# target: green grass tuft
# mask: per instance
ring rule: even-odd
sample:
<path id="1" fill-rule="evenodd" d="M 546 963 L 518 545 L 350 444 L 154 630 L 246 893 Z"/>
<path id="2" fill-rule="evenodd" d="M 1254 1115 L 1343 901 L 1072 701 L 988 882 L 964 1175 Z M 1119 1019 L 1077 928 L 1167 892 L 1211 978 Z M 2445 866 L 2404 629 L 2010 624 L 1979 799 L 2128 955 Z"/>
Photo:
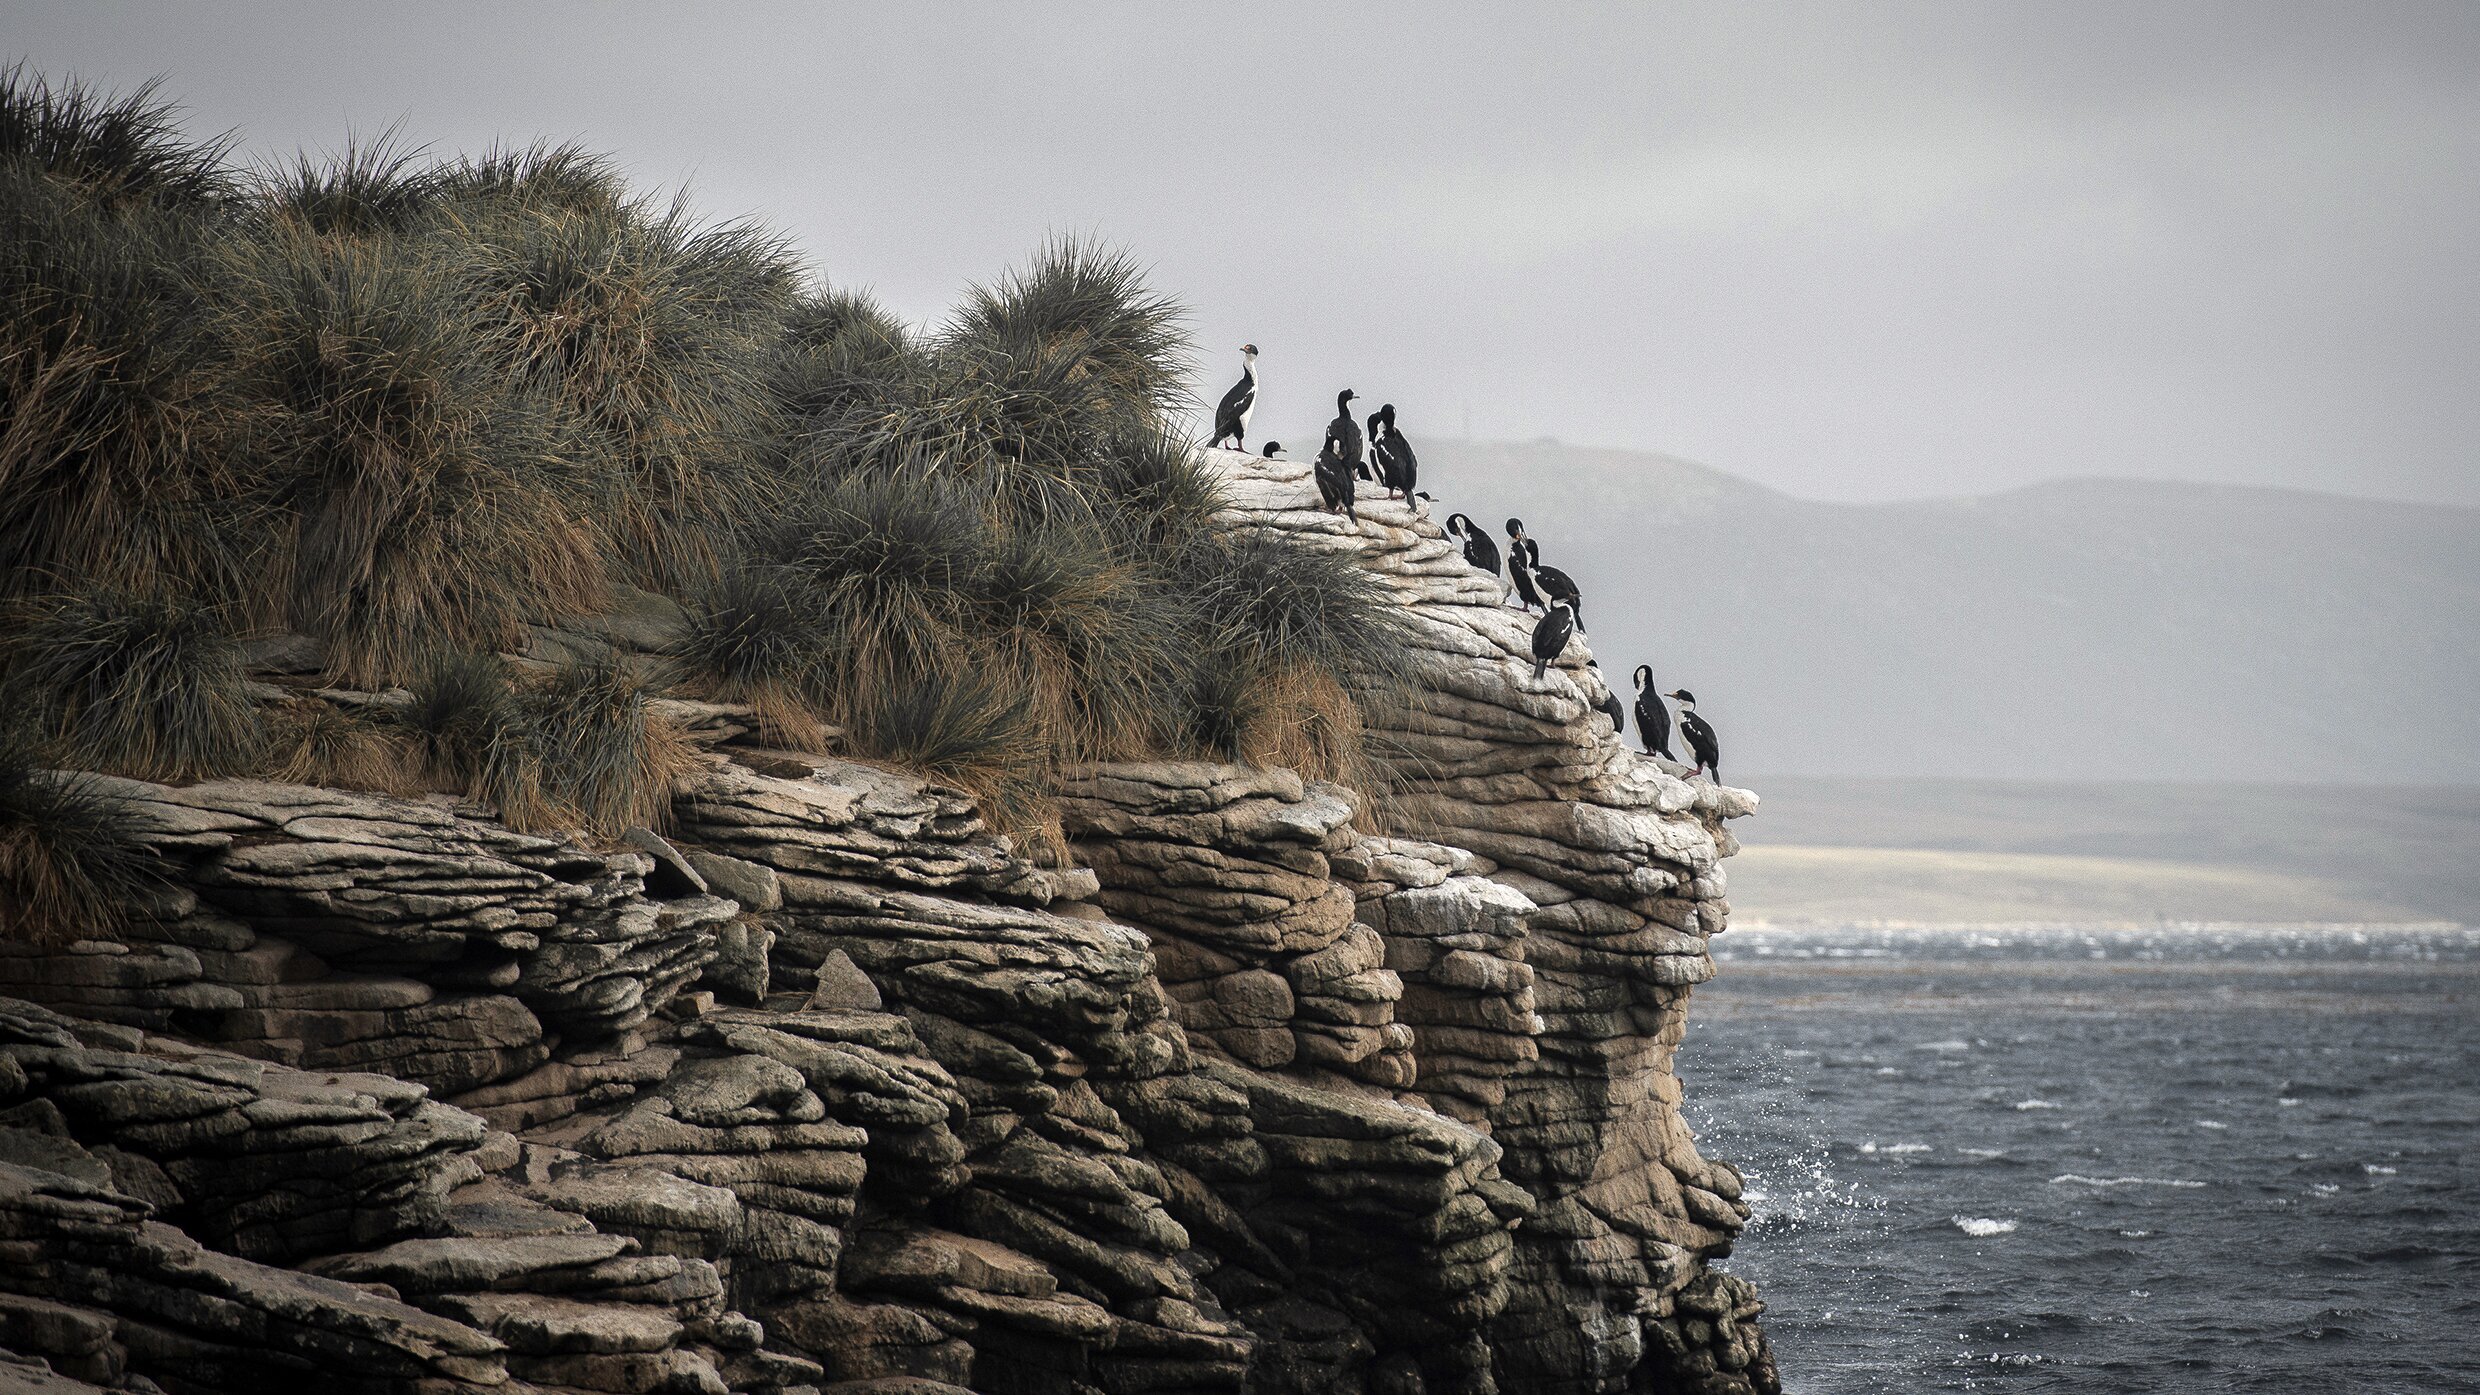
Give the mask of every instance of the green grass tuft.
<path id="1" fill-rule="evenodd" d="M 612 658 L 572 664 L 556 672 L 532 699 L 544 769 L 558 799 L 587 830 L 609 836 L 639 826 L 660 830 L 668 825 L 673 793 L 679 777 L 693 767 L 694 752 L 682 734 L 647 709 L 650 685 Z"/>
<path id="2" fill-rule="evenodd" d="M 122 927 L 165 883 L 163 868 L 125 799 L 109 792 L 95 775 L 44 769 L 36 746 L 23 731 L 0 731 L 0 940 L 52 945 L 86 937 L 106 938 Z"/>
<path id="3" fill-rule="evenodd" d="M 0 642 L 0 701 L 34 721 L 36 733 L 68 764 L 153 780 L 191 780 L 247 768 L 264 753 L 265 729 L 249 691 L 238 644 L 215 611 L 194 602 L 107 589 L 92 589 L 18 602 L 8 618 L 9 633 Z"/>
<path id="4" fill-rule="evenodd" d="M 262 609 L 325 642 L 333 670 L 349 680 L 374 684 L 397 681 L 436 648 L 514 648 L 526 624 L 586 612 L 605 601 L 609 581 L 589 471 L 555 409 L 509 384 L 489 353 L 493 327 L 472 308 L 450 269 L 386 242 L 345 242 L 281 233 L 233 247 L 233 300 L 223 309 L 221 331 L 234 365 L 228 389 L 247 403 L 246 436 L 264 505 L 277 516 L 286 568 L 269 568 Z"/>
<path id="5" fill-rule="evenodd" d="M 391 131 L 370 142 L 349 141 L 343 151 L 318 159 L 305 152 L 259 170 L 255 210 L 281 231 L 338 238 L 369 238 L 414 232 L 438 214 L 443 202 L 443 174 L 423 151 L 401 146 Z"/>
<path id="6" fill-rule="evenodd" d="M 571 203 L 539 198 L 490 201 L 454 227 L 459 274 L 468 284 L 502 373 L 575 423 L 588 460 L 595 464 L 602 529 L 639 576 L 653 584 L 680 584 L 717 575 L 716 539 L 769 498 L 764 469 L 773 400 L 765 364 L 799 279 L 797 263 L 783 242 L 746 225 L 702 226 L 683 205 Z"/>
<path id="7" fill-rule="evenodd" d="M 203 371 L 212 347 L 200 330 L 195 278 L 202 238 L 193 219 L 148 208 L 109 213 L 20 161 L 0 160 L 0 596 L 50 591 L 89 582 L 136 585 L 172 576 L 213 594 L 223 594 L 244 565 L 235 542 L 244 513 L 238 480 L 201 448 L 218 427 Z"/>
<path id="8" fill-rule="evenodd" d="M 529 831 L 557 827 L 571 820 L 546 787 L 542 734 L 504 661 L 493 655 L 441 651 L 429 660 L 412 686 L 412 701 L 399 715 L 413 735 L 417 756 L 430 778 L 492 807 L 509 827 Z"/>
<path id="9" fill-rule="evenodd" d="M 237 192 L 238 182 L 224 159 L 232 143 L 230 136 L 195 142 L 181 132 L 178 107 L 158 98 L 154 80 L 114 97 L 72 79 L 54 83 L 19 64 L 0 69 L 0 164 L 35 168 L 101 209 L 118 210 L 149 204 L 161 207 L 194 207 L 225 202 Z"/>

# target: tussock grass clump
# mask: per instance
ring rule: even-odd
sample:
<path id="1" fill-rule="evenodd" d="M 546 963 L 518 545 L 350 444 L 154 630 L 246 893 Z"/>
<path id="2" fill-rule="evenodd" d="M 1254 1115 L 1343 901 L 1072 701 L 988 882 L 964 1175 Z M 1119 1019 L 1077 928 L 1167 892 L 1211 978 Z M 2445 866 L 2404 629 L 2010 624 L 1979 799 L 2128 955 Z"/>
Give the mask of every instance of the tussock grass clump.
<path id="1" fill-rule="evenodd" d="M 1048 359 L 1093 385 L 1105 410 L 1126 424 L 1139 425 L 1162 421 L 1191 405 L 1182 360 L 1186 350 L 1185 313 L 1176 302 L 1147 288 L 1142 267 L 1128 253 L 1078 238 L 1054 238 L 1026 265 L 990 284 L 971 287 L 947 330 L 948 349 L 969 356 L 1004 356 L 1024 363 Z"/>
<path id="2" fill-rule="evenodd" d="M 668 825 L 675 784 L 696 763 L 693 747 L 677 729 L 648 710 L 649 684 L 612 658 L 575 663 L 557 671 L 531 699 L 544 769 L 555 796 L 589 830 L 609 836 L 639 825 L 660 831 Z"/>
<path id="3" fill-rule="evenodd" d="M 0 163 L 37 169 L 100 209 L 117 210 L 149 204 L 161 207 L 198 207 L 228 201 L 239 185 L 225 158 L 232 144 L 229 137 L 194 142 L 179 130 L 177 106 L 158 97 L 154 80 L 114 97 L 73 80 L 54 83 L 18 64 L 0 68 Z"/>
<path id="4" fill-rule="evenodd" d="M 523 147 L 497 147 L 478 157 L 459 158 L 440 168 L 434 175 L 434 187 L 441 205 L 455 215 L 494 205 L 552 213 L 616 214 L 632 200 L 625 179 L 611 161 L 572 143 L 539 142 Z"/>
<path id="5" fill-rule="evenodd" d="M 1382 582 L 1347 554 L 1314 548 L 1272 533 L 1199 530 L 1178 538 L 1163 556 L 1164 567 L 1219 620 L 1197 670 L 1188 734 L 1196 745 L 1218 758 L 1289 767 L 1375 791 L 1383 782 L 1366 748 L 1361 703 L 1383 698 L 1414 676 L 1415 659 L 1408 622 Z"/>
<path id="6" fill-rule="evenodd" d="M 886 684 L 857 690 L 846 704 L 849 739 L 856 754 L 916 770 L 971 793 L 994 825 L 1054 850 L 1063 845 L 1049 793 L 1056 788 L 1044 734 L 1028 690 L 1006 672 L 974 669 L 932 669 Z"/>
<path id="7" fill-rule="evenodd" d="M 39 944 L 62 943 L 83 937 L 104 937 L 126 925 L 132 914 L 164 884 L 162 866 L 125 799 L 113 794 L 92 774 L 44 770 L 37 745 L 23 729 L 0 730 L 0 939 Z"/>
<path id="8" fill-rule="evenodd" d="M 1024 690 L 1039 739 L 1060 759 L 1121 759 L 1161 748 L 1177 727 L 1186 613 L 1175 598 L 1153 594 L 1091 510 L 1032 509 L 993 484 L 917 468 L 895 475 L 851 475 L 815 492 L 756 544 L 798 611 L 797 625 L 816 660 L 797 680 L 828 718 L 850 726 L 847 709 L 937 673 L 970 669 L 1003 672 Z"/>
<path id="9" fill-rule="evenodd" d="M 918 378 L 923 370 L 920 353 L 905 325 L 865 292 L 826 288 L 796 298 L 784 311 L 780 337 L 767 376 L 778 407 L 798 421 L 840 417 L 888 396 L 896 385 Z"/>
<path id="10" fill-rule="evenodd" d="M 18 602 L 6 617 L 9 633 L 0 640 L 0 702 L 33 721 L 36 733 L 68 763 L 151 780 L 190 780 L 238 771 L 258 759 L 264 749 L 264 727 L 249 693 L 239 645 L 215 611 L 192 601 L 109 589 L 92 589 Z"/>
<path id="11" fill-rule="evenodd" d="M 201 448 L 218 424 L 201 372 L 208 346 L 199 331 L 194 280 L 201 240 L 192 220 L 143 207 L 117 212 L 104 209 L 25 159 L 0 159 L 0 595 L 40 592 L 89 581 L 134 585 L 162 576 L 189 578 L 213 591 L 239 570 L 232 543 L 239 483 Z"/>
<path id="12" fill-rule="evenodd" d="M 685 204 L 612 203 L 594 194 L 595 168 L 554 152 L 505 174 L 506 195 L 467 200 L 446 236 L 460 253 L 457 272 L 478 304 L 502 372 L 572 420 L 604 479 L 597 481 L 604 532 L 641 577 L 660 585 L 713 577 L 718 567 L 717 541 L 733 520 L 763 504 L 770 482 L 762 473 L 771 406 L 766 354 L 799 283 L 798 264 L 781 240 L 747 225 L 701 226 Z"/>
<path id="13" fill-rule="evenodd" d="M 807 589 L 796 572 L 782 565 L 744 559 L 707 587 L 690 608 L 690 626 L 673 655 L 685 671 L 699 677 L 717 699 L 750 705 L 765 739 L 805 749 L 822 749 L 827 737 L 812 702 L 828 632 L 806 597 Z"/>
<path id="14" fill-rule="evenodd" d="M 288 782 L 406 795 L 418 792 L 423 786 L 410 734 L 403 725 L 312 698 L 287 704 L 272 715 L 269 766 L 274 778 Z"/>
<path id="15" fill-rule="evenodd" d="M 687 737 L 648 709 L 653 685 L 613 658 L 582 660 L 529 683 L 496 655 L 445 653 L 432 657 L 399 717 L 411 734 L 415 756 L 426 776 L 492 807 L 507 825 L 526 831 L 573 827 L 609 837 L 636 825 L 660 829 L 668 823 L 674 785 L 698 760 Z"/>
<path id="16" fill-rule="evenodd" d="M 429 658 L 412 687 L 412 701 L 399 714 L 412 734 L 416 755 L 429 778 L 492 807 L 509 827 L 530 831 L 559 826 L 567 813 L 547 789 L 542 736 L 506 662 L 490 654 L 440 652 Z"/>
<path id="17" fill-rule="evenodd" d="M 583 613 L 604 602 L 608 584 L 602 539 L 588 518 L 593 495 L 575 443 L 545 404 L 508 384 L 489 353 L 491 330 L 447 267 L 386 242 L 342 242 L 281 232 L 236 246 L 220 331 L 234 364 L 226 389 L 243 401 L 259 497 L 278 521 L 280 567 L 269 569 L 262 609 L 325 642 L 333 670 L 350 681 L 381 684 L 413 671 L 434 649 L 514 648 L 526 623 Z"/>
<path id="18" fill-rule="evenodd" d="M 441 171 L 421 151 L 399 145 L 392 131 L 371 142 L 351 142 L 340 152 L 319 159 L 304 151 L 288 161 L 271 164 L 259 170 L 253 212 L 280 232 L 344 239 L 371 238 L 415 232 L 439 212 L 444 191 Z"/>

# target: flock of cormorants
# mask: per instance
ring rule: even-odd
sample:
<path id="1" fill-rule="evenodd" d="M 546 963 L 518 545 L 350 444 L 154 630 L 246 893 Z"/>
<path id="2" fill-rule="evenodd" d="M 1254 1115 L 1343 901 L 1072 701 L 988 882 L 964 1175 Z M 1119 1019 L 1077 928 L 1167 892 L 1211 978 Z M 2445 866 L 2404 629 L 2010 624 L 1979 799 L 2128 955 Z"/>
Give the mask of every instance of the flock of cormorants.
<path id="1" fill-rule="evenodd" d="M 1430 500 L 1427 492 L 1416 492 L 1418 461 L 1411 444 L 1397 426 L 1394 406 L 1386 403 L 1366 418 L 1366 428 L 1351 415 L 1356 394 L 1348 388 L 1337 394 L 1337 415 L 1329 424 L 1312 472 L 1325 510 L 1356 521 L 1356 480 L 1385 487 L 1389 498 Z M 1531 640 L 1537 682 L 1582 626 L 1580 589 L 1564 570 L 1540 562 L 1540 546 L 1518 518 L 1506 520 L 1505 575 L 1523 612 L 1543 609 Z M 1719 782 L 1719 742 L 1711 726 L 1694 710 L 1695 696 L 1684 688 L 1665 694 L 1654 691 L 1651 668 L 1640 664 L 1634 672 L 1636 726 L 1645 752 L 1677 761 L 1670 748 L 1671 716 L 1662 699 L 1667 696 L 1680 704 L 1678 729 L 1699 773 L 1708 772 Z M 1257 346 L 1243 345 L 1243 376 L 1220 400 L 1211 447 L 1229 440 L 1235 449 L 1245 450 L 1245 434 L 1258 397 Z M 1454 513 L 1445 521 L 1446 534 L 1459 540 L 1467 563 L 1498 578 L 1503 558 L 1497 542 L 1466 514 Z M 1617 732 L 1625 732 L 1624 713 L 1614 693 L 1601 706 Z M 1274 458 L 1283 447 L 1271 440 L 1263 446 L 1264 457 Z"/>

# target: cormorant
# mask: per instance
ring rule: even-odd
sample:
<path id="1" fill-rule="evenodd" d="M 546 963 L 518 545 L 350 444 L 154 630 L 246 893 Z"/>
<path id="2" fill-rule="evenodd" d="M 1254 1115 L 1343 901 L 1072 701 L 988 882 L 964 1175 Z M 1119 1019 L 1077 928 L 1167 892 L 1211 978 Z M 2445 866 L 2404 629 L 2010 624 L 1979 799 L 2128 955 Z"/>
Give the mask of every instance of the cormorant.
<path id="1" fill-rule="evenodd" d="M 1451 514 L 1446 523 L 1448 536 L 1461 538 L 1463 555 L 1469 564 L 1497 578 L 1500 572 L 1501 558 L 1495 542 L 1464 513 Z"/>
<path id="2" fill-rule="evenodd" d="M 1388 489 L 1391 496 L 1399 492 L 1409 503 L 1417 481 L 1417 456 L 1396 424 L 1393 404 L 1385 404 L 1372 417 L 1371 447 L 1378 463 L 1378 478 Z M 1374 428 L 1383 424 L 1383 438 Z"/>
<path id="3" fill-rule="evenodd" d="M 1237 449 L 1245 451 L 1245 431 L 1252 415 L 1258 387 L 1258 377 L 1255 365 L 1258 349 L 1254 344 L 1243 345 L 1244 364 L 1242 378 L 1224 395 L 1217 409 L 1215 433 L 1208 448 L 1218 447 L 1227 436 Z"/>
<path id="4" fill-rule="evenodd" d="M 1533 607 L 1542 603 L 1541 596 L 1535 587 L 1527 554 L 1529 540 L 1525 537 L 1523 524 L 1520 519 L 1509 518 L 1506 523 L 1506 530 L 1509 540 L 1507 555 L 1508 573 L 1520 602 L 1520 608 L 1529 613 Z"/>
<path id="5" fill-rule="evenodd" d="M 1279 442 L 1270 441 L 1265 444 L 1263 451 L 1263 457 L 1267 459 L 1274 459 L 1282 448 Z"/>
<path id="6" fill-rule="evenodd" d="M 1534 676 L 1537 681 L 1544 676 L 1548 663 L 1562 653 L 1574 632 L 1572 614 L 1563 603 L 1553 603 L 1537 624 L 1532 637 L 1531 646 L 1536 662 Z"/>
<path id="7" fill-rule="evenodd" d="M 1699 773 L 1710 769 L 1714 782 L 1719 783 L 1719 752 L 1718 739 L 1712 727 L 1694 711 L 1695 696 L 1683 688 L 1666 695 L 1680 703 L 1679 730 L 1690 751 Z"/>
<path id="8" fill-rule="evenodd" d="M 1604 693 L 1595 703 L 1596 707 L 1611 720 L 1614 730 L 1614 737 L 1623 736 L 1625 729 L 1625 709 L 1607 683 L 1605 676 Z M 1587 665 L 1599 673 L 1598 660 L 1588 658 Z"/>
<path id="9" fill-rule="evenodd" d="M 1585 628 L 1582 621 L 1580 592 L 1570 577 L 1561 569 L 1542 565 L 1539 561 L 1538 542 L 1528 537 L 1525 541 L 1528 567 L 1542 596 L 1548 599 L 1565 601 L 1575 613 L 1577 626 L 1580 632 Z"/>
<path id="10" fill-rule="evenodd" d="M 1366 474 L 1363 433 L 1350 413 L 1348 404 L 1355 398 L 1355 393 L 1347 388 L 1339 393 L 1337 399 L 1338 415 L 1329 425 L 1321 454 L 1331 454 L 1338 458 L 1348 473 Z"/>
<path id="11" fill-rule="evenodd" d="M 1336 452 L 1334 438 L 1330 433 L 1313 465 L 1313 473 L 1325 510 L 1330 513 L 1342 510 L 1356 525 L 1355 486 L 1352 470 Z"/>
<path id="12" fill-rule="evenodd" d="M 1365 429 L 1370 453 L 1356 465 L 1356 474 L 1359 479 L 1375 483 L 1380 482 L 1383 457 L 1381 441 L 1384 426 L 1380 413 L 1374 411 L 1366 417 Z"/>
<path id="13" fill-rule="evenodd" d="M 1638 695 L 1634 703 L 1640 739 L 1645 752 L 1674 760 L 1678 759 L 1670 749 L 1671 719 L 1659 693 L 1651 689 L 1652 672 L 1649 666 L 1641 665 L 1634 671 L 1634 686 Z"/>

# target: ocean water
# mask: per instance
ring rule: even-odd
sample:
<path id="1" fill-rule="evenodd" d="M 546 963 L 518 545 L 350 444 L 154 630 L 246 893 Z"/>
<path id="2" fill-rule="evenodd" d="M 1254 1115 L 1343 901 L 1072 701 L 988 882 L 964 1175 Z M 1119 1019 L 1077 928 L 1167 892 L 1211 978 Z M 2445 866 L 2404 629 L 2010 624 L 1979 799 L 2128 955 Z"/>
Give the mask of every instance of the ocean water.
<path id="1" fill-rule="evenodd" d="M 2157 930 L 1734 930 L 1713 942 L 1722 976 L 1697 990 L 1679 1063 L 1701 1147 L 1744 1168 L 1757 1215 L 1725 1267 L 1759 1284 L 1785 1389 L 1798 1395 L 1862 1392 L 2480 1392 L 2480 930 L 2170 927 Z"/>

